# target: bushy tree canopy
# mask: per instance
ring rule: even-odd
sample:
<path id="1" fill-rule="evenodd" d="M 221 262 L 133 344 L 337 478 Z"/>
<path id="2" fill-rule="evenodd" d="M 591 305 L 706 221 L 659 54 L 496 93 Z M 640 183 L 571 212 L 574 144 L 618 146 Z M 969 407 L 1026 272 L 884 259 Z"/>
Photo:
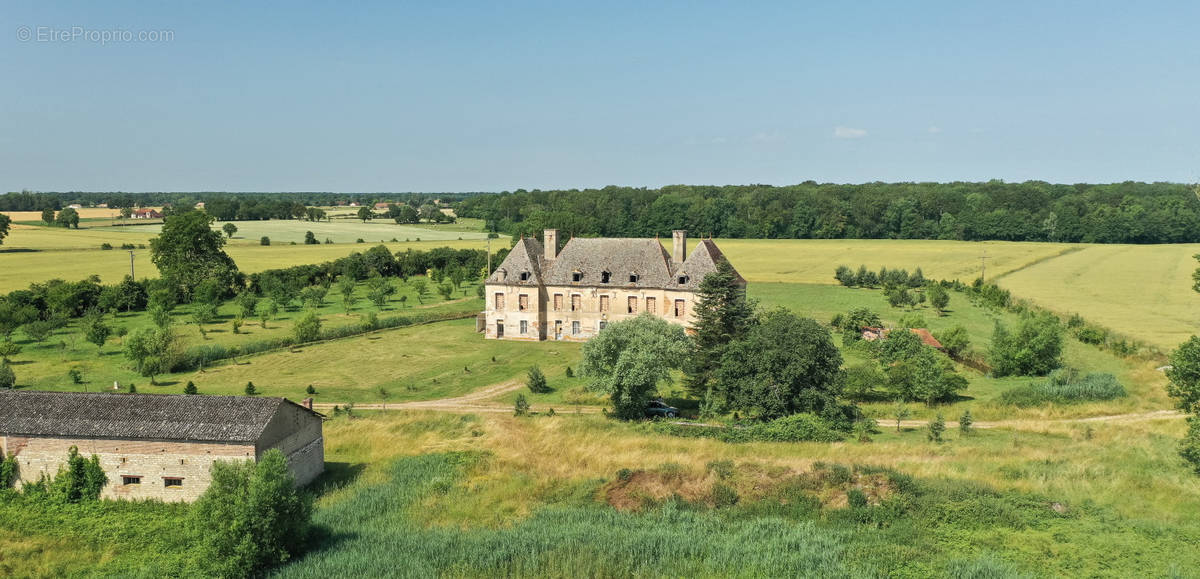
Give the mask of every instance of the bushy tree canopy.
<path id="1" fill-rule="evenodd" d="M 641 418 L 647 404 L 656 393 L 658 384 L 670 378 L 670 370 L 680 368 L 689 353 L 691 344 L 683 328 L 652 315 L 643 314 L 632 319 L 613 323 L 583 345 L 582 375 L 589 378 L 588 389 L 609 394 L 617 417 L 628 419 Z"/>
<path id="2" fill-rule="evenodd" d="M 180 295 L 190 297 L 195 288 L 205 281 L 213 281 L 225 288 L 233 287 L 237 274 L 237 268 L 233 261 L 223 250 L 225 240 L 221 233 L 210 228 L 213 218 L 206 213 L 190 210 L 172 214 L 165 218 L 160 234 L 150 241 L 152 260 L 159 270 L 164 280 L 173 285 Z"/>
<path id="3" fill-rule="evenodd" d="M 1060 366 L 1063 344 L 1063 328 L 1057 317 L 1048 313 L 1024 315 L 1020 321 L 1015 332 L 1011 332 L 1001 321 L 996 322 L 989 354 L 989 361 L 996 376 L 1022 375 L 1031 376 L 1041 376 Z"/>

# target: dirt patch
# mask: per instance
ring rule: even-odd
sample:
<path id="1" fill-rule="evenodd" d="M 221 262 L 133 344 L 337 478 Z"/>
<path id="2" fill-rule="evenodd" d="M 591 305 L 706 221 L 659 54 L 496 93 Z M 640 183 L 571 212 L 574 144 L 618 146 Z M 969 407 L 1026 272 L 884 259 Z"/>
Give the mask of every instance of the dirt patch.
<path id="1" fill-rule="evenodd" d="M 754 463 L 733 464 L 720 462 L 710 463 L 704 472 L 686 471 L 670 463 L 651 470 L 620 470 L 616 478 L 601 488 L 602 499 L 616 509 L 624 511 L 643 511 L 673 499 L 716 508 L 747 501 L 773 500 L 783 504 L 808 503 L 815 507 L 842 508 L 853 505 L 852 494 L 867 505 L 877 505 L 894 495 L 898 491 L 888 473 L 874 470 L 866 471 L 840 465 L 815 464 L 811 471 L 800 472 L 784 467 Z"/>

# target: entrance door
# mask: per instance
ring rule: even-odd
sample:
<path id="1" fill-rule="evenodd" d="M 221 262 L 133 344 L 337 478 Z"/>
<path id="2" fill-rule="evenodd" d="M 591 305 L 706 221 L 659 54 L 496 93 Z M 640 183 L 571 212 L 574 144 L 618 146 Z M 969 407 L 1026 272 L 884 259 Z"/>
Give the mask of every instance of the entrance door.
<path id="1" fill-rule="evenodd" d="M 504 324 L 501 320 L 496 323 L 496 335 L 498 339 L 504 337 Z"/>
<path id="2" fill-rule="evenodd" d="M 557 320 L 559 321 L 555 321 L 555 325 L 554 330 L 555 340 L 562 340 L 562 320 Z"/>

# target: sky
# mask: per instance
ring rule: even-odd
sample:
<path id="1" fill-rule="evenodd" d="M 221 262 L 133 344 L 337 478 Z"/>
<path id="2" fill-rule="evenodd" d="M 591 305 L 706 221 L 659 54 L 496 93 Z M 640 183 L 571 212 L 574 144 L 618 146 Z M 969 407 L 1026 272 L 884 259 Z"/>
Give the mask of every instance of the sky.
<path id="1" fill-rule="evenodd" d="M 1200 3 L 1091 1 L 723 2 L 115 2 L 4 2 L 0 16 L 0 191 L 480 191 L 686 184 L 985 180 L 1075 182 L 1156 181 L 1196 182 L 1200 175 Z"/>

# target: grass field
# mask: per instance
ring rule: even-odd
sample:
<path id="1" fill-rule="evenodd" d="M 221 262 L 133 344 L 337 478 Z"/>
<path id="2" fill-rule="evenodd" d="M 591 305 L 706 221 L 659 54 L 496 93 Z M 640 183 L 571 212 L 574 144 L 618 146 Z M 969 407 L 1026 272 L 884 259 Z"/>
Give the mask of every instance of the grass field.
<path id="1" fill-rule="evenodd" d="M 238 231 L 230 241 L 231 245 L 245 243 L 258 244 L 261 237 L 268 236 L 274 245 L 294 241 L 302 244 L 307 231 L 312 231 L 319 241 L 330 239 L 335 243 L 352 243 L 360 238 L 369 243 L 387 242 L 393 239 L 416 241 L 483 240 L 487 236 L 482 230 L 482 222 L 471 220 L 464 224 L 428 225 L 399 225 L 390 220 L 379 219 L 365 222 L 355 219 L 342 219 L 329 222 L 314 222 L 290 220 L 240 221 L 230 222 L 238 227 Z M 161 224 L 146 224 L 116 228 L 122 232 L 137 235 L 156 235 L 161 229 Z M 216 222 L 213 229 L 219 229 L 225 222 Z"/>

